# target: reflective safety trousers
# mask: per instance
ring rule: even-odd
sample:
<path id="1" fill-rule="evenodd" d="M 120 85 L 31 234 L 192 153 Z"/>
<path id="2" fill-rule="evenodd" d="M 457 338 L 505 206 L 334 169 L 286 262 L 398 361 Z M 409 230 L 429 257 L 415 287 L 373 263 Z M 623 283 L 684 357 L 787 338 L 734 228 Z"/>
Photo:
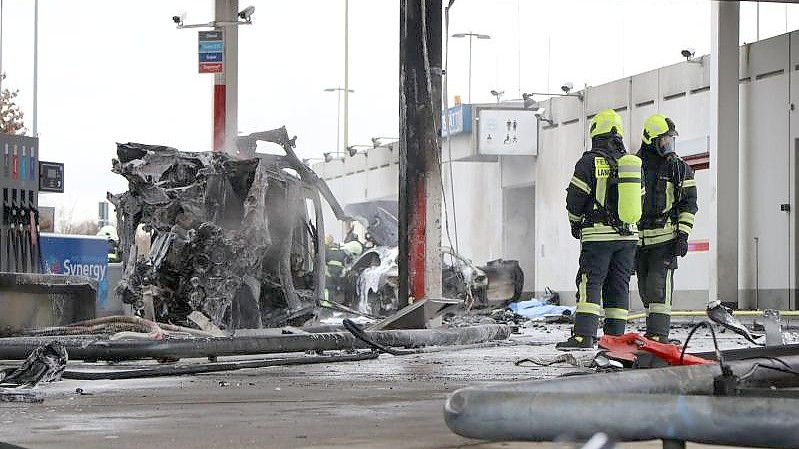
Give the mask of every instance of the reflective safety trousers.
<path id="1" fill-rule="evenodd" d="M 665 342 L 669 335 L 672 306 L 672 295 L 674 283 L 673 275 L 677 267 L 677 259 L 673 253 L 672 245 L 661 245 L 654 247 L 642 247 L 638 252 L 636 266 L 639 293 L 647 312 L 646 327 L 646 336 L 651 337 L 660 337 L 658 341 Z"/>
<path id="2" fill-rule="evenodd" d="M 607 242 L 586 242 L 582 244 L 578 271 L 576 280 L 577 286 L 577 298 L 574 333 L 583 336 L 596 337 L 600 318 L 604 315 L 603 333 L 611 335 L 619 335 L 624 333 L 629 307 L 629 281 L 634 269 L 636 250 L 636 241 L 609 241 Z"/>

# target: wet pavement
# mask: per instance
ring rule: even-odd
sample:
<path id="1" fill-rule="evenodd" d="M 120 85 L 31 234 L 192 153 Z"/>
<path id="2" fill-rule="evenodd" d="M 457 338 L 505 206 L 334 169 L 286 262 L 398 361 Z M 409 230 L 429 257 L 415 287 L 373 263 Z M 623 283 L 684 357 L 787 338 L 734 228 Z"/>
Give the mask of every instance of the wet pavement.
<path id="1" fill-rule="evenodd" d="M 28 448 L 134 448 L 154 446 L 172 449 L 258 447 L 281 448 L 524 448 L 575 447 L 561 444 L 505 443 L 484 443 L 459 437 L 448 430 L 443 419 L 442 407 L 447 394 L 464 386 L 482 383 L 549 378 L 578 369 L 567 365 L 548 367 L 515 366 L 513 362 L 526 357 L 546 357 L 559 355 L 553 344 L 567 336 L 569 325 L 550 325 L 545 328 L 528 328 L 512 339 L 514 345 L 400 356 L 381 355 L 378 359 L 337 364 L 273 367 L 191 376 L 127 380 L 78 381 L 66 380 L 41 387 L 47 396 L 43 404 L 0 404 L 0 442 L 12 443 Z M 742 338 L 725 333 L 719 335 L 722 349 L 746 346 Z M 700 330 L 695 337 L 697 350 L 711 349 L 712 343 L 706 331 Z M 660 448 L 660 441 L 622 445 L 631 448 Z M 673 336 L 683 340 L 687 329 L 675 329 Z M 84 394 L 75 393 L 76 388 L 82 389 Z"/>

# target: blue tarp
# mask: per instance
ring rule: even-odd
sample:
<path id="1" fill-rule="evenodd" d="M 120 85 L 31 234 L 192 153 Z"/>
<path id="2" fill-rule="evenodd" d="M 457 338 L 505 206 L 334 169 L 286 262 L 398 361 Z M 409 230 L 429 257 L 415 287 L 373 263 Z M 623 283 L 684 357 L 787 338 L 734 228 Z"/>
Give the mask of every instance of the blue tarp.
<path id="1" fill-rule="evenodd" d="M 557 315 L 573 315 L 575 312 L 575 307 L 571 306 L 562 306 L 549 304 L 543 300 L 535 298 L 529 300 L 512 303 L 508 306 L 513 312 L 528 318 L 534 318 Z"/>

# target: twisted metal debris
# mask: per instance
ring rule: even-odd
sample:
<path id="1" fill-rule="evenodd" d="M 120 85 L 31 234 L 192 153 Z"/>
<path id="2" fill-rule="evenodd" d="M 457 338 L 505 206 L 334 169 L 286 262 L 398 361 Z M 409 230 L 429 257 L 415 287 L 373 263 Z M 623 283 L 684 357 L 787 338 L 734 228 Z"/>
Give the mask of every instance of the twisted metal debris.
<path id="1" fill-rule="evenodd" d="M 129 190 L 119 195 L 108 195 L 115 206 L 124 266 L 123 275 L 117 291 L 124 302 L 133 305 L 138 314 L 159 322 L 189 326 L 188 315 L 195 310 L 203 313 L 216 325 L 225 329 L 270 327 L 301 322 L 310 317 L 324 289 L 324 225 L 322 220 L 320 195 L 324 197 L 339 218 L 344 219 L 345 215 L 325 184 L 297 158 L 293 151 L 295 138 L 289 139 L 285 127 L 240 138 L 240 153 L 251 156 L 243 159 L 217 152 L 183 152 L 170 147 L 133 143 L 119 144 L 112 170 L 129 180 Z M 286 155 L 256 154 L 254 150 L 258 140 L 278 143 Z M 307 201 L 311 201 L 314 220 L 309 220 Z"/>

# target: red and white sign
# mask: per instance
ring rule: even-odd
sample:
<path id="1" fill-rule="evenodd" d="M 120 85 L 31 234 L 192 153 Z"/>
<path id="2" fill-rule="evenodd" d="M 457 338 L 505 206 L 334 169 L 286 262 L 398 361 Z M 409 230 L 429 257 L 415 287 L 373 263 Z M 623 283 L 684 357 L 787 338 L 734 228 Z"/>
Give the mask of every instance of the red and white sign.
<path id="1" fill-rule="evenodd" d="M 224 73 L 224 64 L 220 62 L 216 63 L 199 63 L 199 73 Z"/>

